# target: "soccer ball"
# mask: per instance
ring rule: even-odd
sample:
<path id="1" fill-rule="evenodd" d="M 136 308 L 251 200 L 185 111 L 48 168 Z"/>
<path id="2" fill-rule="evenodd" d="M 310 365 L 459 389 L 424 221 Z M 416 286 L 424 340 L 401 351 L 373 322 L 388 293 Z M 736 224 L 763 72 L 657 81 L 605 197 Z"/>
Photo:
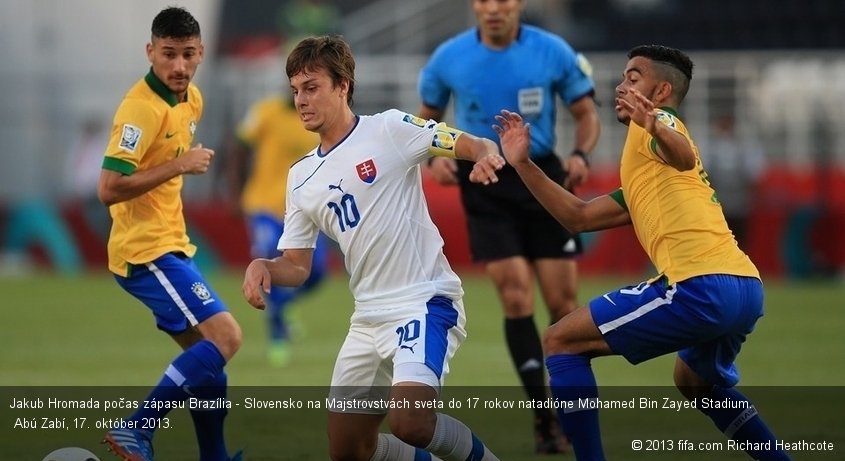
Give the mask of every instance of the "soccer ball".
<path id="1" fill-rule="evenodd" d="M 64 447 L 56 450 L 48 454 L 42 461 L 100 461 L 100 459 L 93 453 L 85 449 L 77 447 Z"/>

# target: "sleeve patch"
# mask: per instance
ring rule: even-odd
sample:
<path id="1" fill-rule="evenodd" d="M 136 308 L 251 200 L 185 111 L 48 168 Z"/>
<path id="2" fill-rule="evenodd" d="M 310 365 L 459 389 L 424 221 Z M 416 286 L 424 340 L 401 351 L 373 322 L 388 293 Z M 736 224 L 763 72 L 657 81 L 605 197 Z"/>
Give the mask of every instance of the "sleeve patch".
<path id="1" fill-rule="evenodd" d="M 403 118 L 403 122 L 409 123 L 416 126 L 421 127 L 425 127 L 427 122 L 427 121 L 423 119 L 409 114 L 405 114 Z"/>
<path id="2" fill-rule="evenodd" d="M 677 131 L 677 123 L 674 117 L 670 114 L 666 112 L 658 110 L 656 113 L 656 119 L 660 122 L 676 131 Z"/>
<path id="3" fill-rule="evenodd" d="M 455 147 L 457 137 L 459 133 L 439 127 L 434 131 L 434 136 L 432 140 L 432 147 L 442 150 L 449 151 L 453 151 Z"/>
<path id="4" fill-rule="evenodd" d="M 134 153 L 142 135 L 142 130 L 135 126 L 128 124 L 123 125 L 122 133 L 119 144 L 119 147 L 127 152 Z"/>
<path id="5" fill-rule="evenodd" d="M 576 57 L 576 62 L 578 67 L 585 76 L 592 78 L 593 73 L 593 69 L 591 64 L 587 58 L 582 54 L 578 53 Z"/>

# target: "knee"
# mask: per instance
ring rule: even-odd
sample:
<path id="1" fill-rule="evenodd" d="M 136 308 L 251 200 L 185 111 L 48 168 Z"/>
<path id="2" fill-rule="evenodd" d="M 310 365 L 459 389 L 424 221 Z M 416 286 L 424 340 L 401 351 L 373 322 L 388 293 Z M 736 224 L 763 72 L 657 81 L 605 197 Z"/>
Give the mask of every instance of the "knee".
<path id="1" fill-rule="evenodd" d="M 682 361 L 678 358 L 673 375 L 673 379 L 676 386 L 683 396 L 689 400 L 699 399 L 708 396 L 712 391 L 713 386 L 703 380 Z"/>
<path id="2" fill-rule="evenodd" d="M 432 439 L 436 422 L 436 414 L 432 411 L 424 414 L 405 412 L 394 412 L 389 415 L 389 426 L 392 434 L 402 441 L 415 447 L 424 448 L 429 445 Z"/>
<path id="3" fill-rule="evenodd" d="M 230 322 L 223 328 L 215 330 L 212 337 L 210 339 L 216 346 L 227 362 L 232 358 L 239 349 L 242 343 L 242 330 L 238 323 L 232 318 Z"/>
<path id="4" fill-rule="evenodd" d="M 556 329 L 548 326 L 544 331 L 542 341 L 544 355 L 547 356 L 571 352 L 567 349 L 567 341 L 562 329 Z"/>

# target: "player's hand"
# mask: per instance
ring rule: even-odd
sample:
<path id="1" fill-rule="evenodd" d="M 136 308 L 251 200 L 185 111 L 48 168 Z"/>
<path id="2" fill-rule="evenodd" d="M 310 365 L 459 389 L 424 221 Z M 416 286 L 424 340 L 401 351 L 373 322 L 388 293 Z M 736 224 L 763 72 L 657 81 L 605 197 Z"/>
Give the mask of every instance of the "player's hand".
<path id="1" fill-rule="evenodd" d="M 476 161 L 469 176 L 470 181 L 474 183 L 479 183 L 487 185 L 498 182 L 496 171 L 500 170 L 505 164 L 504 160 L 498 152 L 485 154 L 482 158 Z M 494 145 L 491 141 L 490 145 Z"/>
<path id="2" fill-rule="evenodd" d="M 644 128 L 648 133 L 653 135 L 655 130 L 656 113 L 653 102 L 636 89 L 630 89 L 624 97 L 619 98 L 619 103 L 629 112 L 631 121 Z"/>
<path id="3" fill-rule="evenodd" d="M 530 125 L 524 123 L 522 118 L 518 113 L 502 110 L 500 115 L 495 116 L 498 125 L 493 125 L 493 128 L 499 136 L 502 151 L 508 163 L 515 166 L 529 162 L 530 131 Z"/>
<path id="4" fill-rule="evenodd" d="M 269 294 L 271 287 L 271 276 L 269 271 L 266 266 L 266 260 L 260 259 L 256 259 L 251 262 L 246 269 L 242 289 L 244 297 L 249 304 L 258 309 L 264 310 L 265 306 L 264 295 Z"/>
<path id="5" fill-rule="evenodd" d="M 180 155 L 177 159 L 180 163 L 180 167 L 182 174 L 203 174 L 207 172 L 214 154 L 213 149 L 204 148 L 201 143 L 196 145 L 196 146 Z"/>
<path id="6" fill-rule="evenodd" d="M 454 185 L 458 184 L 457 170 L 458 171 L 457 161 L 453 159 L 444 157 L 433 157 L 428 168 L 429 172 L 434 180 L 441 185 Z"/>
<path id="7" fill-rule="evenodd" d="M 568 172 L 563 184 L 564 188 L 570 190 L 575 187 L 580 185 L 587 181 L 589 174 L 589 169 L 584 159 L 578 155 L 571 155 L 563 161 L 564 169 Z"/>

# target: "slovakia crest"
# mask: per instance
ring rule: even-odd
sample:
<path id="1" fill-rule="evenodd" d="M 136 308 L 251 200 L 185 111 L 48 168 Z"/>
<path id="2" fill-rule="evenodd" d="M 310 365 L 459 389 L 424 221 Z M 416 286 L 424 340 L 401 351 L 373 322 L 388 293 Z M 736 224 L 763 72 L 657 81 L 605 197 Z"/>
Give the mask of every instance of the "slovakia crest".
<path id="1" fill-rule="evenodd" d="M 377 174 L 377 170 L 373 160 L 369 159 L 357 165 L 356 166 L 356 171 L 360 179 L 367 184 L 371 184 L 375 179 Z"/>

